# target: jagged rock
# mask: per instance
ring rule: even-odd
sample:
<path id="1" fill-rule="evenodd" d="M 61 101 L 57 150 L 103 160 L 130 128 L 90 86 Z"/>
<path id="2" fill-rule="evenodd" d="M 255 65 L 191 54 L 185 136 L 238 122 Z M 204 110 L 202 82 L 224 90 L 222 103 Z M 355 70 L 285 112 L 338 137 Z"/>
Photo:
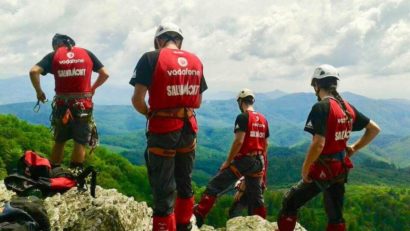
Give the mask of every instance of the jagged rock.
<path id="1" fill-rule="evenodd" d="M 219 228 L 215 229 L 214 227 L 206 225 L 203 225 L 200 229 L 200 231 L 226 231 L 226 229 L 224 228 Z"/>
<path id="2" fill-rule="evenodd" d="M 3 208 L 4 204 L 10 200 L 15 193 L 12 191 L 7 190 L 6 186 L 2 183 L 0 183 L 0 207 L 0 211 L 4 211 L 1 208 Z"/>
<path id="3" fill-rule="evenodd" d="M 137 202 L 131 197 L 127 197 L 113 189 L 103 189 L 97 185 L 96 194 L 96 198 L 92 198 L 88 192 L 79 192 L 74 188 L 63 194 L 58 194 L 52 197 L 47 198 L 44 202 L 50 221 L 52 231 L 150 231 L 152 228 L 152 209 L 148 207 L 145 202 Z M 258 216 L 251 216 L 247 217 L 237 217 L 232 219 L 227 222 L 226 228 L 215 228 L 204 224 L 199 230 L 194 224 L 192 231 L 234 231 L 238 230 L 245 231 L 262 231 L 267 230 L 272 231 L 277 229 L 276 222 L 272 223 L 263 219 Z M 4 184 L 0 183 L 0 205 L 9 200 L 15 194 L 7 190 Z M 295 231 L 306 231 L 303 227 L 297 224 Z M 194 216 L 191 221 L 195 223 Z"/>
<path id="4" fill-rule="evenodd" d="M 260 217 L 255 215 L 256 216 L 238 217 L 229 220 L 226 225 L 226 231 L 235 231 L 239 230 L 244 231 L 271 231 L 276 230 L 278 229 L 277 224 L 276 222 L 270 222 Z M 307 231 L 299 224 L 297 224 L 294 230 L 297 231 Z"/>
<path id="5" fill-rule="evenodd" d="M 0 205 L 2 206 L 4 203 L 5 202 L 9 201 L 13 195 L 14 195 L 16 194 L 12 191 L 7 190 L 6 186 L 2 183 L 0 183 Z"/>
<path id="6" fill-rule="evenodd" d="M 136 202 L 133 198 L 127 197 L 119 193 L 114 189 L 107 190 L 97 186 L 96 194 L 96 198 L 92 198 L 87 192 L 80 193 L 75 189 L 70 190 L 62 195 L 58 194 L 45 200 L 45 206 L 47 210 L 53 231 L 76 231 L 80 230 L 99 231 L 106 231 L 151 230 L 152 226 L 151 221 L 152 213 L 152 209 L 148 207 L 145 202 Z"/>

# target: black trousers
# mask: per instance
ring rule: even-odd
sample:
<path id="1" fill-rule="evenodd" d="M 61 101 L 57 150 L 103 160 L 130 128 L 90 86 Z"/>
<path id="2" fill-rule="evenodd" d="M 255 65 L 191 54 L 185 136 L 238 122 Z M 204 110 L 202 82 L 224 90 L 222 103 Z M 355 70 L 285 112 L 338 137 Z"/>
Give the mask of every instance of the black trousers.
<path id="1" fill-rule="evenodd" d="M 323 184 L 319 184 L 315 182 L 309 183 L 304 183 L 302 180 L 295 185 L 285 194 L 280 215 L 289 216 L 296 216 L 299 208 L 323 191 L 324 204 L 329 224 L 335 224 L 344 223 L 343 212 L 343 204 L 344 200 L 345 186 L 343 182 L 334 183 L 330 185 Z"/>
<path id="2" fill-rule="evenodd" d="M 229 216 L 229 218 L 233 218 L 239 216 L 241 216 L 242 210 L 248 208 L 248 199 L 246 193 L 244 192 L 242 196 L 241 196 L 239 200 L 233 202 L 233 203 L 230 208 L 228 212 Z M 253 215 L 251 214 L 247 213 L 249 214 L 247 215 Z"/>
<path id="3" fill-rule="evenodd" d="M 172 213 L 176 194 L 181 198 L 189 198 L 193 196 L 192 183 L 191 185 L 192 172 L 195 156 L 195 150 L 188 153 L 178 153 L 173 157 L 164 157 L 145 151 L 145 157 L 149 180 L 153 194 L 154 212 L 154 216 L 166 216 Z M 188 147 L 196 140 L 196 134 L 192 131 L 188 129 L 183 129 L 179 131 L 162 134 L 157 134 L 147 133 L 147 147 L 158 147 L 166 149 L 172 149 Z"/>
<path id="4" fill-rule="evenodd" d="M 249 176 L 249 174 L 256 173 L 262 171 L 264 165 L 263 156 L 246 156 L 239 160 L 234 160 L 232 163 L 245 178 L 245 182 L 246 186 L 245 192 L 247 196 L 248 206 L 248 214 L 253 214 L 255 208 L 258 208 L 264 206 L 264 203 L 262 187 L 262 178 Z M 206 194 L 214 196 L 219 196 L 222 194 L 238 180 L 238 177 L 229 168 L 218 172 L 216 176 L 212 178 L 210 182 L 209 182 L 205 191 Z"/>

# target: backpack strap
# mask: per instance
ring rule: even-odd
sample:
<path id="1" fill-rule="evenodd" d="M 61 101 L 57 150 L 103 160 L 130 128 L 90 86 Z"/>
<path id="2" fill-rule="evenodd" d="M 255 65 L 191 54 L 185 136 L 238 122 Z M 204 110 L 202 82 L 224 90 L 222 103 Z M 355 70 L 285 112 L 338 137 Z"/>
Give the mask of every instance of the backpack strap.
<path id="1" fill-rule="evenodd" d="M 76 178 L 77 182 L 77 188 L 80 189 L 86 189 L 86 180 L 85 180 L 91 173 L 91 177 L 90 192 L 91 196 L 95 198 L 95 191 L 97 182 L 96 179 L 97 173 L 94 168 L 93 166 L 89 166 Z"/>
<path id="2" fill-rule="evenodd" d="M 34 188 L 38 186 L 38 182 L 28 177 L 17 174 L 11 174 L 4 179 L 4 183 L 7 189 L 16 192 L 19 196 L 22 192 L 23 193 L 30 189 Z"/>
<path id="3" fill-rule="evenodd" d="M 32 227 L 34 228 L 38 228 L 38 225 L 35 219 L 31 216 L 25 211 L 23 209 L 15 208 L 10 205 L 10 202 L 7 202 L 5 205 L 4 209 L 2 214 L 0 214 L 0 222 L 4 222 L 6 221 L 10 222 L 25 221 L 29 222 Z"/>

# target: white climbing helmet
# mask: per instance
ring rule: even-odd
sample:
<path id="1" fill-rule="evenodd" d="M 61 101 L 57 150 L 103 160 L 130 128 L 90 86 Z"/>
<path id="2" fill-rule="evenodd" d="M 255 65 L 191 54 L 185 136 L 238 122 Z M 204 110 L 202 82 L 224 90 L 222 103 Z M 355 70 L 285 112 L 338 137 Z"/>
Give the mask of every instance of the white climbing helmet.
<path id="1" fill-rule="evenodd" d="M 336 78 L 338 81 L 340 76 L 339 73 L 335 67 L 331 65 L 327 64 L 322 64 L 316 68 L 311 79 L 311 85 L 313 86 L 315 78 L 316 79 L 322 79 L 330 77 Z"/>
<path id="2" fill-rule="evenodd" d="M 237 98 L 237 102 L 240 99 L 244 98 L 248 96 L 253 96 L 251 97 L 255 98 L 255 96 L 253 92 L 251 92 L 253 91 L 247 88 L 243 88 L 238 94 Z"/>
<path id="3" fill-rule="evenodd" d="M 183 39 L 183 35 L 182 31 L 179 26 L 173 23 L 169 22 L 165 23 L 163 23 L 159 25 L 157 29 L 155 34 L 155 38 L 156 38 L 161 35 L 168 32 L 173 32 L 181 36 L 182 40 Z"/>

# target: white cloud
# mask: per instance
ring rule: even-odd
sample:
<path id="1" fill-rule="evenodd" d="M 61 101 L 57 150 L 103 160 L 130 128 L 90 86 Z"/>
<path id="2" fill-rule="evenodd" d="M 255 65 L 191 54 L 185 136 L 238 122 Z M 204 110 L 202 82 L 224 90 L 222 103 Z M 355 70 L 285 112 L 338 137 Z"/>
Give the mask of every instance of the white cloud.
<path id="1" fill-rule="evenodd" d="M 137 61 L 144 52 L 153 49 L 153 35 L 156 27 L 161 21 L 170 20 L 180 25 L 186 35 L 183 48 L 197 53 L 204 63 L 204 72 L 210 89 L 223 91 L 227 90 L 234 91 L 245 86 L 263 91 L 278 89 L 290 92 L 309 91 L 309 78 L 315 66 L 322 63 L 329 63 L 339 67 L 341 74 L 346 78 L 346 83 L 341 85 L 342 91 L 347 90 L 378 98 L 410 97 L 397 91 L 381 91 L 378 83 L 383 83 L 394 89 L 403 86 L 410 86 L 410 78 L 406 78 L 410 72 L 409 58 L 410 36 L 410 1 L 404 0 L 384 1 L 386 0 L 310 1 L 262 1 L 239 0 L 234 2 L 211 0 L 205 1 L 183 0 L 152 1 L 130 0 L 118 1 L 114 0 L 92 1 L 68 0 L 54 1 L 50 0 L 28 1 L 19 1 L 7 0 L 0 3 L 0 32 L 3 36 L 0 40 L 0 78 L 8 78 L 16 76 L 27 75 L 28 70 L 45 55 L 51 51 L 51 39 L 55 32 L 65 33 L 73 37 L 79 46 L 89 49 L 106 65 L 113 77 L 106 85 L 126 86 Z M 366 82 L 366 87 L 357 84 Z"/>

